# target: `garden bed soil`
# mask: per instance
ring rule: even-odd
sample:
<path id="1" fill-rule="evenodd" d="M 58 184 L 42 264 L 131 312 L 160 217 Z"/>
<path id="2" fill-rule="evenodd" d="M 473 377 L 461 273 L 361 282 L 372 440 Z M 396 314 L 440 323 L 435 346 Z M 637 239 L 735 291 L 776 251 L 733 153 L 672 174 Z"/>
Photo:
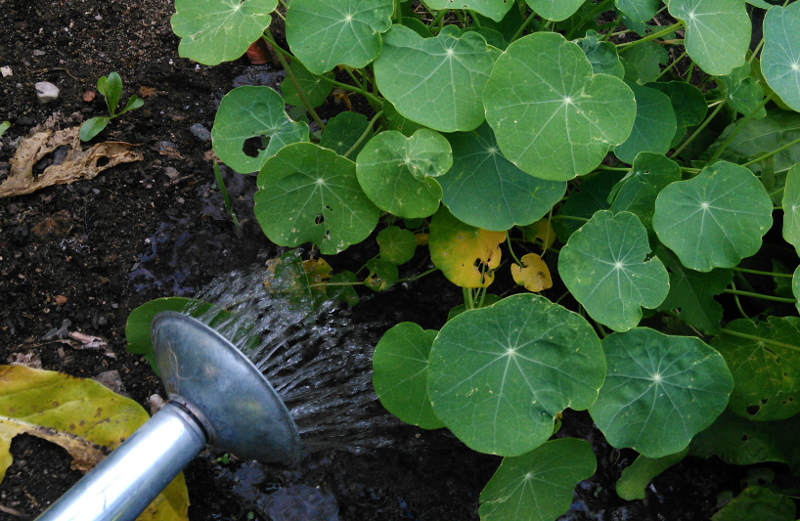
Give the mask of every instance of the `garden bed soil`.
<path id="1" fill-rule="evenodd" d="M 268 66 L 252 67 L 245 58 L 209 69 L 177 57 L 178 41 L 168 25 L 173 3 L 163 0 L 55 0 L 48 2 L 3 0 L 0 10 L 0 66 L 10 68 L 12 75 L 0 78 L 0 118 L 13 124 L 0 141 L 0 181 L 8 175 L 10 157 L 33 130 L 70 128 L 106 110 L 101 95 L 88 102 L 98 77 L 117 70 L 125 83 L 124 101 L 133 92 L 144 98 L 144 107 L 113 121 L 93 142 L 120 141 L 132 144 L 143 160 L 116 166 L 91 179 L 43 189 L 29 195 L 0 199 L 0 363 L 22 363 L 84 377 L 99 377 L 147 408 L 150 396 L 164 392 L 145 360 L 126 351 L 125 323 L 130 310 L 154 297 L 192 294 L 219 274 L 257 263 L 280 252 L 263 237 L 250 208 L 255 179 L 223 171 L 244 233 L 236 235 L 213 179 L 210 140 L 196 125 L 210 131 L 219 99 L 239 81 L 276 80 Z M 476 454 L 442 431 L 425 432 L 409 427 L 398 440 L 398 447 L 357 455 L 335 451 L 307 462 L 299 469 L 268 468 L 233 459 L 224 464 L 214 453 L 203 453 L 185 471 L 191 504 L 188 517 L 193 521 L 267 519 L 276 499 L 267 497 L 280 489 L 329 508 L 328 519 L 357 520 L 476 520 L 479 492 L 497 466 L 499 458 Z M 585 414 L 570 413 L 571 434 L 592 439 L 600 464 L 596 477 L 581 484 L 568 519 L 702 520 L 716 510 L 718 492 L 739 489 L 741 474 L 715 461 L 688 460 L 659 477 L 648 490 L 647 501 L 625 503 L 614 494 L 614 482 L 632 455 L 608 448 Z M 61 447 L 26 435 L 15 437 L 11 449 L 14 461 L 0 487 L 0 520 L 31 519 L 70 487 L 80 476 Z M 427 328 L 439 328 L 461 295 L 436 275 L 373 299 L 365 313 L 387 324 L 412 319 Z M 60 89 L 59 99 L 46 105 L 38 103 L 34 83 L 48 80 Z M 374 252 L 356 250 L 339 262 L 358 265 Z M 57 152 L 39 162 L 34 171 L 64 159 Z M 100 347 L 94 348 L 75 332 L 98 338 Z M 275 521 L 313 518 L 274 514 Z M 402 450 L 413 437 L 415 450 Z"/>

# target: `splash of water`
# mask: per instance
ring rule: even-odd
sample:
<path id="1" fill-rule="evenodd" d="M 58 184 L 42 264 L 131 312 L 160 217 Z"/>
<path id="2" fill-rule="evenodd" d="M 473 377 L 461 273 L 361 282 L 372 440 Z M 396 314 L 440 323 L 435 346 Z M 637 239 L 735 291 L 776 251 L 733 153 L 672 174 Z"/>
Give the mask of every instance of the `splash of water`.
<path id="1" fill-rule="evenodd" d="M 202 312 L 196 303 L 185 311 L 213 327 L 238 347 L 265 376 L 286 405 L 300 433 L 305 455 L 321 451 L 342 450 L 358 453 L 395 445 L 399 430 L 405 425 L 384 410 L 378 401 L 371 384 L 371 357 L 377 337 L 388 325 L 384 324 L 355 324 L 348 312 L 333 301 L 322 301 L 316 296 L 299 290 L 291 270 L 281 271 L 258 266 L 242 271 L 235 271 L 218 277 L 196 295 L 196 299 L 213 304 L 211 308 Z"/>

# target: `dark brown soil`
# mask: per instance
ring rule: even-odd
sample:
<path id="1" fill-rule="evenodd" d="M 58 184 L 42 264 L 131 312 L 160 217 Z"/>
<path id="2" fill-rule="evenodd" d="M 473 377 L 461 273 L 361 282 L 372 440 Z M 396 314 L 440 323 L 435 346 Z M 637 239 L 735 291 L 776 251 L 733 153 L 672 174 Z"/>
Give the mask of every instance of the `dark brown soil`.
<path id="1" fill-rule="evenodd" d="M 8 174 L 10 156 L 34 127 L 66 128 L 105 111 L 101 96 L 88 103 L 82 99 L 100 76 L 118 70 L 125 84 L 123 99 L 136 92 L 146 96 L 143 108 L 114 121 L 95 141 L 116 140 L 136 144 L 145 160 L 112 168 L 92 180 L 43 189 L 30 195 L 0 200 L 0 363 L 21 362 L 88 378 L 105 373 L 122 385 L 122 391 L 148 408 L 148 396 L 164 392 L 145 360 L 125 351 L 124 322 L 132 309 L 154 297 L 192 294 L 215 276 L 277 254 L 260 231 L 250 210 L 254 179 L 225 173 L 244 232 L 239 238 L 225 212 L 206 153 L 212 148 L 189 130 L 194 123 L 211 128 L 217 104 L 239 74 L 254 70 L 245 59 L 209 69 L 177 57 L 178 41 L 168 26 L 173 4 L 165 0 L 51 0 L 2 0 L 0 7 L 0 66 L 10 66 L 14 76 L 0 78 L 0 120 L 10 120 L 12 127 L 0 140 L 0 181 Z M 267 519 L 265 496 L 283 486 L 306 484 L 338 504 L 339 520 L 477 520 L 478 495 L 499 461 L 470 451 L 443 432 L 419 433 L 409 427 L 408 435 L 424 438 L 416 452 L 388 450 L 357 456 L 337 452 L 297 470 L 264 469 L 245 462 L 220 463 L 214 454 L 203 454 L 185 470 L 191 503 L 189 516 L 192 521 Z M 601 464 L 596 478 L 581 485 L 570 519 L 707 519 L 715 508 L 717 491 L 738 487 L 737 476 L 717 463 L 690 461 L 659 478 L 645 502 L 624 503 L 614 494 L 613 483 L 629 456 L 609 449 L 584 415 L 573 415 L 576 435 L 592 437 Z M 80 478 L 62 448 L 29 436 L 18 436 L 11 445 L 14 461 L 0 487 L 0 520 L 31 519 Z M 417 284 L 414 292 L 398 289 L 371 302 L 372 314 L 381 314 L 387 322 L 415 320 L 426 327 L 439 328 L 460 295 L 433 277 Z M 48 80 L 62 89 L 58 100 L 47 105 L 38 104 L 33 84 Z M 72 331 L 101 338 L 107 347 L 92 350 L 66 335 Z M 360 262 L 358 251 L 342 262 Z"/>

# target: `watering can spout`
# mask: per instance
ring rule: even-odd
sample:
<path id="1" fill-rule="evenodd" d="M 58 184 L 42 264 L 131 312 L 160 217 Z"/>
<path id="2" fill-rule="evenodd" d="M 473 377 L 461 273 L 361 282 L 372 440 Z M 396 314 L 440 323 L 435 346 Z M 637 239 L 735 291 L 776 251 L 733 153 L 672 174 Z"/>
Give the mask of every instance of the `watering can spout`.
<path id="1" fill-rule="evenodd" d="M 170 399 L 166 405 L 37 519 L 37 521 L 133 521 L 161 491 L 208 443 L 242 458 L 275 463 L 292 464 L 298 461 L 301 453 L 297 429 L 285 405 L 269 383 L 248 358 L 223 336 L 202 322 L 181 313 L 165 312 L 156 316 L 152 324 L 152 337 L 157 366 Z"/>

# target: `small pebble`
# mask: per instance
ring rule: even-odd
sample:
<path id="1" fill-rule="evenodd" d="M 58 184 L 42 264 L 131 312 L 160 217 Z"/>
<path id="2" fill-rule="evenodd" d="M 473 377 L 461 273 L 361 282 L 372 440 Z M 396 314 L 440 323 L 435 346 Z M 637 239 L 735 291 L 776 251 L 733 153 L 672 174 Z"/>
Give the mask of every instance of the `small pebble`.
<path id="1" fill-rule="evenodd" d="M 211 134 L 203 125 L 199 123 L 194 123 L 196 124 L 191 125 L 190 130 L 195 137 L 202 142 L 206 142 L 211 140 Z"/>
<path id="2" fill-rule="evenodd" d="M 36 94 L 38 99 L 41 104 L 49 103 L 58 99 L 60 91 L 55 85 L 49 82 L 37 82 L 35 85 Z"/>
<path id="3" fill-rule="evenodd" d="M 0 68 L 0 75 L 5 78 L 6 77 L 14 76 L 11 67 L 7 66 L 3 66 L 1 67 Z"/>
<path id="4" fill-rule="evenodd" d="M 46 52 L 38 49 L 34 49 L 36 50 L 33 50 L 33 56 L 39 57 L 42 56 L 46 55 Z"/>
<path id="5" fill-rule="evenodd" d="M 69 298 L 64 295 L 56 295 L 54 299 L 56 304 L 60 306 L 62 306 L 67 303 L 68 299 Z"/>

